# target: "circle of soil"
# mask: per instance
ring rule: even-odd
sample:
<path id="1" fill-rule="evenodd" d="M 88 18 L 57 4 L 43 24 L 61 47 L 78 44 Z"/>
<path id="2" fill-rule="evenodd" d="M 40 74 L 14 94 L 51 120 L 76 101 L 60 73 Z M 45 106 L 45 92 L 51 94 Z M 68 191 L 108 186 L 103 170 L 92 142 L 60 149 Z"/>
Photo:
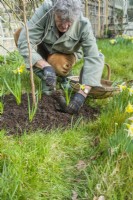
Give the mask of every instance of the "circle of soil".
<path id="1" fill-rule="evenodd" d="M 44 95 L 41 98 L 38 103 L 37 111 L 32 121 L 31 122 L 29 121 L 28 106 L 28 101 L 27 94 L 23 94 L 22 96 L 22 100 L 20 105 L 17 105 L 16 101 L 14 96 L 10 94 L 11 95 L 5 95 L 3 99 L 4 105 L 4 111 L 2 115 L 0 115 L 0 130 L 4 129 L 5 131 L 6 129 L 7 134 L 21 134 L 25 131 L 27 132 L 31 131 L 42 130 L 49 130 L 62 127 L 61 128 L 65 129 L 70 127 L 72 122 L 74 123 L 75 122 L 80 118 L 88 123 L 91 120 L 95 120 L 99 113 L 99 108 L 93 108 L 85 104 L 83 106 L 79 114 L 73 115 L 66 113 L 61 112 L 59 109 L 59 105 L 55 99 L 53 97 Z M 31 95 L 30 97 L 30 102 L 31 100 Z"/>

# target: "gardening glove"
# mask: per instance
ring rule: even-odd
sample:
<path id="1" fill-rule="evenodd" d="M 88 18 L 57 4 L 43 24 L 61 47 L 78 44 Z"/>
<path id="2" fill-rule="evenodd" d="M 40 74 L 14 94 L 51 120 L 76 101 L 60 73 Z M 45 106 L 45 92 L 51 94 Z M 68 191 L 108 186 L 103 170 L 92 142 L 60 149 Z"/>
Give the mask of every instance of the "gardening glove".
<path id="1" fill-rule="evenodd" d="M 44 79 L 46 83 L 47 86 L 50 86 L 51 89 L 55 90 L 56 84 L 56 74 L 54 68 L 51 66 L 47 66 L 43 68 Z"/>
<path id="2" fill-rule="evenodd" d="M 86 98 L 81 94 L 80 93 L 76 93 L 73 98 L 70 102 L 66 109 L 66 112 L 70 114 L 74 114 L 78 113 L 81 108 L 82 107 L 84 103 Z"/>
<path id="3" fill-rule="evenodd" d="M 62 90 L 56 90 L 58 91 L 54 91 L 52 94 L 52 97 L 56 100 L 60 107 L 61 108 L 57 110 L 59 110 L 65 112 L 66 108 L 66 101 L 64 96 Z"/>

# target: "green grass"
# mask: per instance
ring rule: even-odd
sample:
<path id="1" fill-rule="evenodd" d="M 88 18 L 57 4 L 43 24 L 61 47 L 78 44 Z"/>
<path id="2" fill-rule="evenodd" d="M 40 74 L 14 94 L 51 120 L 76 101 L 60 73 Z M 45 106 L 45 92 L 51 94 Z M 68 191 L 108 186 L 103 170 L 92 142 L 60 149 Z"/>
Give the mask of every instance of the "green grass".
<path id="1" fill-rule="evenodd" d="M 128 79 L 132 79 L 133 73 L 133 63 L 131 61 L 133 50 L 133 44 L 124 45 L 120 44 L 113 45 L 109 44 L 109 41 L 107 40 L 99 40 L 98 43 L 99 48 L 105 56 L 105 62 L 107 62 L 110 66 L 112 70 L 112 80 L 119 79 L 119 78 Z"/>
<path id="2" fill-rule="evenodd" d="M 5 200 L 68 200 L 72 199 L 79 200 L 93 200 L 94 197 L 98 197 L 103 194 L 107 200 L 133 200 L 133 142 L 127 135 L 126 127 L 125 123 L 128 123 L 128 118 L 133 115 L 124 112 L 129 100 L 133 105 L 133 97 L 129 97 L 126 91 L 113 98 L 102 100 L 87 100 L 94 107 L 100 104 L 101 108 L 101 114 L 95 122 L 85 122 L 78 120 L 76 124 L 71 123 L 71 129 L 64 131 L 60 130 L 53 130 L 49 132 L 42 130 L 32 133 L 24 133 L 21 137 L 15 136 L 7 136 L 4 130 L 0 130 L 0 199 Z M 111 67 L 112 74 L 111 79 L 114 81 L 123 81 L 132 79 L 133 75 L 133 64 L 132 60 L 133 50 L 133 45 L 128 45 L 126 46 L 118 44 L 114 46 L 110 45 L 108 40 L 99 40 L 98 43 L 99 48 L 105 54 L 105 60 Z M 1 64 L 1 75 L 0 84 L 1 86 L 3 76 L 8 78 L 13 69 L 16 69 L 22 62 L 21 58 L 17 64 L 10 59 L 10 61 L 3 64 Z M 22 84 L 23 90 L 30 89 L 25 87 L 25 80 L 28 80 L 29 73 L 24 71 L 24 77 L 22 77 Z M 82 65 L 82 61 L 79 64 L 75 66 L 74 73 L 78 73 L 79 69 Z M 103 76 L 106 76 L 106 70 L 105 68 Z M 37 86 L 38 88 L 38 79 L 36 79 Z"/>

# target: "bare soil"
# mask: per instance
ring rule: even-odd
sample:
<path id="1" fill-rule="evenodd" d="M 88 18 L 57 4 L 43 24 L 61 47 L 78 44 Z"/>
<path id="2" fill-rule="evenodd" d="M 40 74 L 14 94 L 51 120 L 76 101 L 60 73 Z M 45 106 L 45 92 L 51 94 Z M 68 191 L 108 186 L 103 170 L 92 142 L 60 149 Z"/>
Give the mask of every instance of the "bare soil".
<path id="1" fill-rule="evenodd" d="M 7 134 L 23 134 L 25 130 L 27 132 L 39 130 L 49 130 L 57 128 L 61 128 L 65 129 L 70 127 L 73 120 L 73 125 L 81 116 L 84 121 L 88 122 L 91 120 L 95 120 L 98 115 L 99 115 L 100 109 L 98 108 L 93 108 L 85 103 L 84 105 L 80 111 L 80 113 L 75 115 L 71 115 L 67 113 L 64 113 L 60 111 L 60 107 L 58 103 L 53 97 L 44 95 L 42 96 L 41 100 L 39 100 L 37 112 L 36 112 L 35 116 L 31 122 L 29 121 L 28 110 L 28 101 L 27 94 L 23 94 L 22 97 L 22 103 L 19 105 L 17 105 L 16 101 L 13 95 L 9 94 L 11 95 L 8 95 L 4 96 L 3 100 L 4 106 L 4 111 L 2 115 L 0 115 L 0 130 L 5 129 Z"/>

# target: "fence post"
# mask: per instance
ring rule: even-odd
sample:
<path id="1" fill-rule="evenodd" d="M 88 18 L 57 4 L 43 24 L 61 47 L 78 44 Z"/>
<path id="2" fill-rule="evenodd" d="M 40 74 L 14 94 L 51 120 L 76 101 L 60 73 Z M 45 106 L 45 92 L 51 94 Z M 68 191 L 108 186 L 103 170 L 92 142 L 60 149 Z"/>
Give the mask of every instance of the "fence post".
<path id="1" fill-rule="evenodd" d="M 107 37 L 108 27 L 108 9 L 109 3 L 108 5 L 108 0 L 106 0 L 106 29 L 105 32 Z"/>
<path id="2" fill-rule="evenodd" d="M 101 16 L 101 9 L 100 11 L 101 7 L 101 0 L 98 0 L 98 36 L 100 39 L 101 35 L 101 18 L 100 20 Z"/>

